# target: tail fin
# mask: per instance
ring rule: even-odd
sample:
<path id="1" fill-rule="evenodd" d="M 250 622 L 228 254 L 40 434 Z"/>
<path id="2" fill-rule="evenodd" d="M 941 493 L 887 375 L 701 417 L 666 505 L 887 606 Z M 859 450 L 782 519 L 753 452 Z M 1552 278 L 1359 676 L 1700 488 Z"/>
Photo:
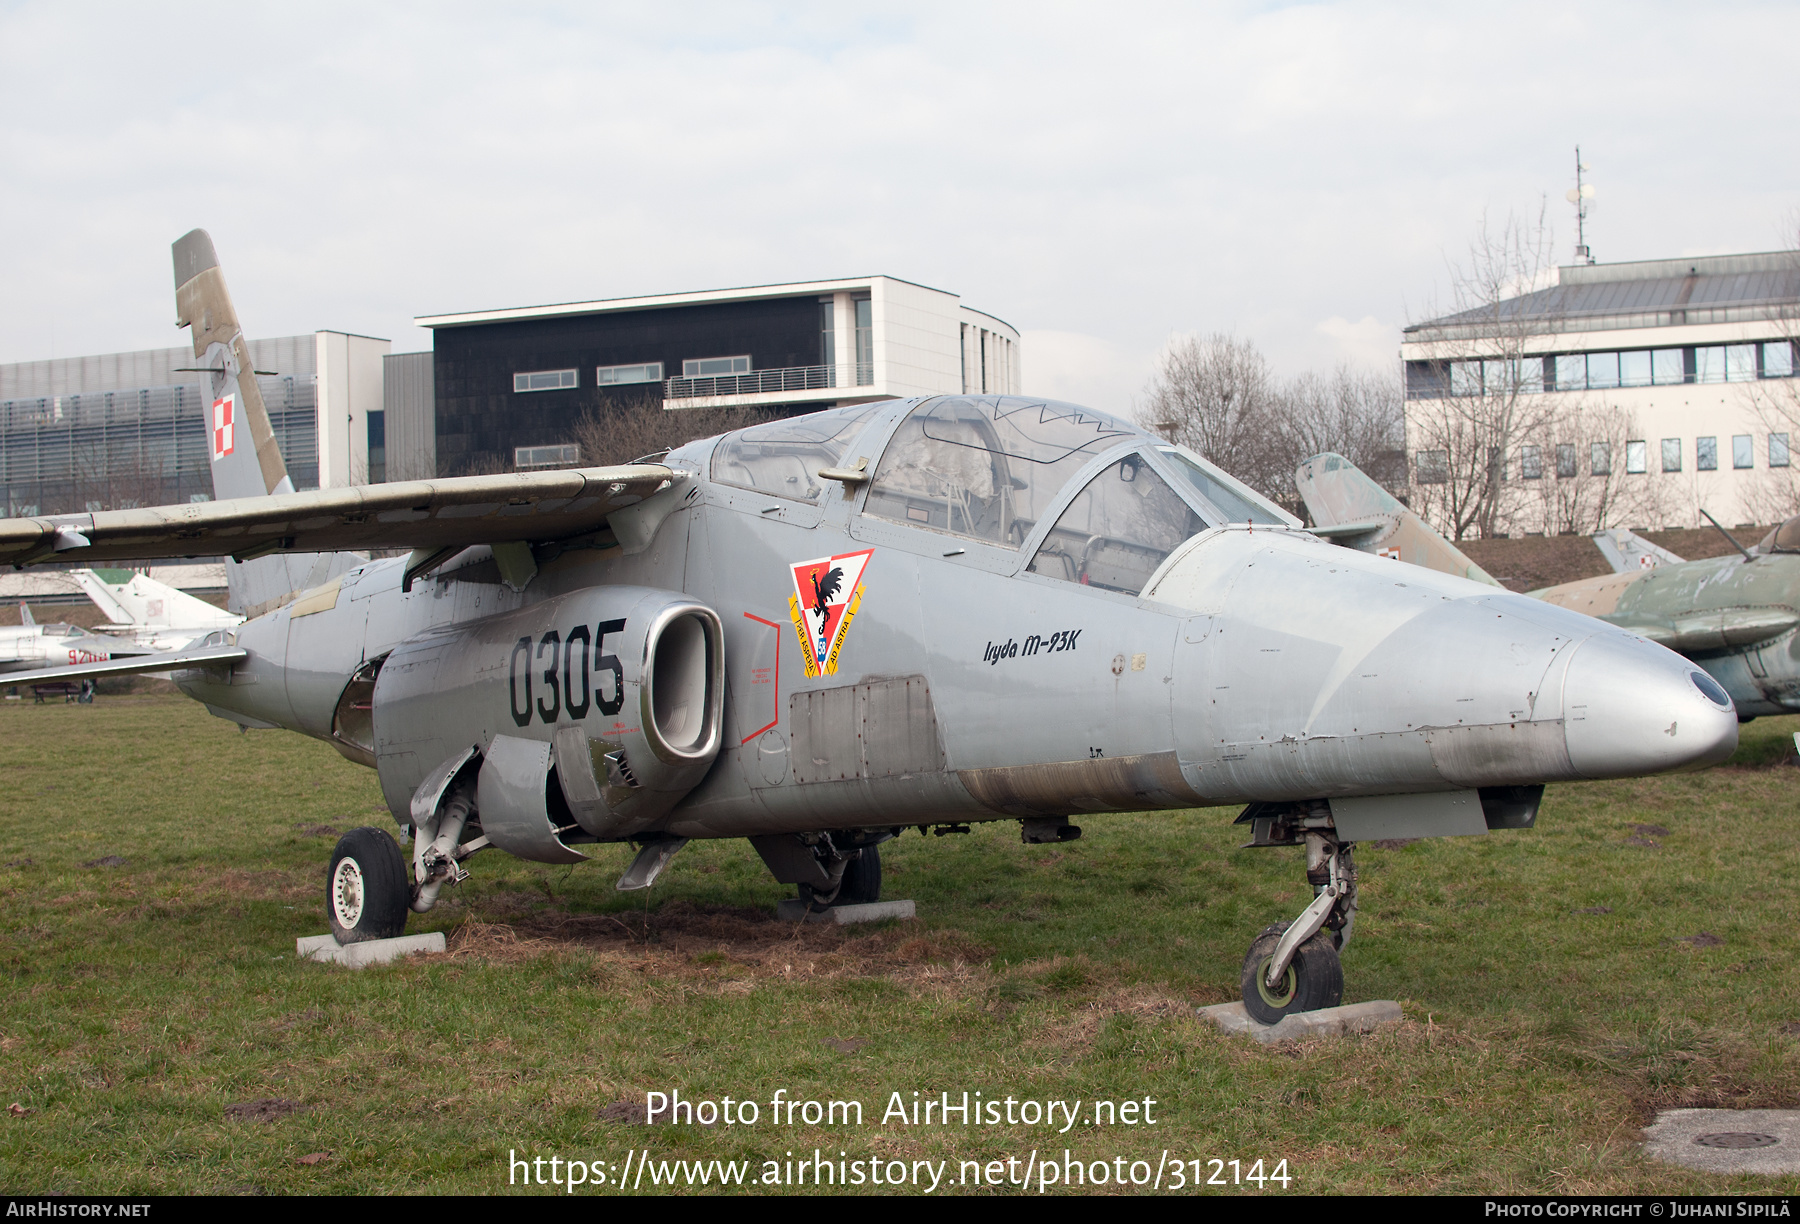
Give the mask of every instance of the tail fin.
<path id="1" fill-rule="evenodd" d="M 1678 564 L 1684 560 L 1674 553 L 1636 535 L 1628 529 L 1618 528 L 1595 533 L 1592 538 L 1615 573 L 1636 572 L 1663 564 Z"/>
<path id="2" fill-rule="evenodd" d="M 21 600 L 19 604 L 21 619 L 21 624 L 27 626 L 35 626 L 36 622 L 26 601 Z"/>
<path id="3" fill-rule="evenodd" d="M 70 575 L 108 619 L 114 623 L 156 628 L 179 627 L 196 631 L 234 627 L 241 619 L 202 600 L 140 574 L 133 574 L 124 583 L 114 583 L 92 570 L 73 570 Z"/>
<path id="4" fill-rule="evenodd" d="M 210 236 L 197 228 L 172 244 L 178 326 L 190 327 L 196 364 L 209 370 L 211 401 L 209 416 L 212 484 L 218 500 L 294 492 L 258 387 L 250 352 L 228 292 Z M 300 590 L 323 582 L 366 558 L 353 554 L 284 554 L 244 561 L 226 560 L 230 611 L 253 617 L 280 605 Z"/>
<path id="5" fill-rule="evenodd" d="M 1347 547 L 1396 559 L 1498 587 L 1498 582 L 1418 516 L 1341 455 L 1326 452 L 1303 461 L 1296 470 L 1295 481 L 1315 525 L 1314 532 Z"/>

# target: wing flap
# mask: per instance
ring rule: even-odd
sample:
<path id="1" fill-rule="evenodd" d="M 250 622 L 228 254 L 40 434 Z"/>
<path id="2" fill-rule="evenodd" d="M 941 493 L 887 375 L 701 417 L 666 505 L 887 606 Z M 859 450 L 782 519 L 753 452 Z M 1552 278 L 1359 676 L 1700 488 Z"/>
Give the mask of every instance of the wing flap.
<path id="1" fill-rule="evenodd" d="M 159 507 L 0 520 L 0 563 L 22 566 L 51 560 L 95 563 L 186 556 L 229 555 L 241 559 L 279 552 L 334 552 L 376 549 L 415 549 L 565 539 L 599 530 L 612 512 L 643 500 L 674 479 L 673 470 L 659 464 L 638 465 L 412 481 Z"/>

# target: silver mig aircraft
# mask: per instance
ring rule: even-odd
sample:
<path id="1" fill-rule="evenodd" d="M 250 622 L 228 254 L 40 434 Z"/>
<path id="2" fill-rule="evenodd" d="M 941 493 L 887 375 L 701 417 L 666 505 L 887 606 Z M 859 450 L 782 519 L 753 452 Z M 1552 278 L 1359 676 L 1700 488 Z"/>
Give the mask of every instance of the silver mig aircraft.
<path id="1" fill-rule="evenodd" d="M 67 669 L 86 664 L 102 663 L 117 659 L 135 659 L 149 653 L 149 649 L 133 641 L 96 633 L 68 623 L 36 623 L 26 602 L 20 601 L 21 625 L 0 627 L 0 685 L 10 686 L 33 679 L 39 682 L 76 678 Z"/>
<path id="2" fill-rule="evenodd" d="M 224 554 L 243 624 L 153 663 L 214 712 L 245 725 L 300 730 L 374 770 L 396 823 L 412 833 L 410 865 L 387 831 L 355 829 L 333 851 L 326 910 L 340 941 L 395 936 L 489 847 L 542 863 L 579 863 L 593 842 L 641 846 L 619 887 L 645 887 L 689 838 L 747 838 L 777 879 L 820 908 L 879 896 L 879 845 L 909 826 L 963 829 L 972 821 L 1019 820 L 1027 845 L 1075 839 L 1077 816 L 1242 803 L 1252 845 L 1304 847 L 1311 903 L 1258 935 L 1243 963 L 1244 1001 L 1264 1021 L 1337 1003 L 1357 887 L 1351 845 L 1359 839 L 1473 834 L 1532 825 L 1545 782 L 1650 774 L 1723 760 L 1738 738 L 1732 703 L 1687 661 L 1637 635 L 1493 587 L 1335 548 L 1201 457 L 1102 412 L 1028 397 L 940 396 L 846 407 L 712 437 L 632 465 L 291 492 L 210 240 L 198 230 L 175 243 L 178 315 L 212 381 L 214 503 L 0 521 L 0 561 Z M 371 562 L 344 549 L 411 549 L 410 555 Z"/>
<path id="3" fill-rule="evenodd" d="M 1800 516 L 1775 527 L 1755 546 L 1746 546 L 1713 522 L 1737 552 L 1690 562 L 1623 529 L 1602 531 L 1593 538 L 1615 572 L 1529 592 L 1530 597 L 1595 617 L 1687 656 L 1729 694 L 1741 720 L 1800 711 Z M 1465 573 L 1474 563 L 1341 455 L 1325 454 L 1302 461 L 1295 479 L 1319 533 L 1361 551 L 1393 556 L 1447 573 Z"/>

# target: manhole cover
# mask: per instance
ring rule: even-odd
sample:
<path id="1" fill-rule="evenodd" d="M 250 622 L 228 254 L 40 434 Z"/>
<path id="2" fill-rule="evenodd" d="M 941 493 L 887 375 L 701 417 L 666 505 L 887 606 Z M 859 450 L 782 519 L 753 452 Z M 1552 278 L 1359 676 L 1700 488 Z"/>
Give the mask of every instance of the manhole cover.
<path id="1" fill-rule="evenodd" d="M 1747 1132 L 1721 1132 L 1697 1135 L 1693 1142 L 1699 1145 L 1716 1148 L 1737 1149 L 1766 1148 L 1778 1144 L 1780 1140 L 1775 1136 L 1765 1133 Z"/>

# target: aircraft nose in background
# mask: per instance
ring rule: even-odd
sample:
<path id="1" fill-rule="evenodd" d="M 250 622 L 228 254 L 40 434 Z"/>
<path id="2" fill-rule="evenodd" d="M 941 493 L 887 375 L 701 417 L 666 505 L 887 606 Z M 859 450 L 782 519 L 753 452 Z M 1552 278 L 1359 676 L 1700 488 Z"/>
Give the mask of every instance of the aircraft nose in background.
<path id="1" fill-rule="evenodd" d="M 1588 778 L 1624 777 L 1717 764 L 1736 750 L 1738 735 L 1737 713 L 1725 691 L 1695 664 L 1659 646 L 1625 634 L 1599 634 L 1578 645 L 1564 680 L 1565 739 L 1572 768 Z"/>

